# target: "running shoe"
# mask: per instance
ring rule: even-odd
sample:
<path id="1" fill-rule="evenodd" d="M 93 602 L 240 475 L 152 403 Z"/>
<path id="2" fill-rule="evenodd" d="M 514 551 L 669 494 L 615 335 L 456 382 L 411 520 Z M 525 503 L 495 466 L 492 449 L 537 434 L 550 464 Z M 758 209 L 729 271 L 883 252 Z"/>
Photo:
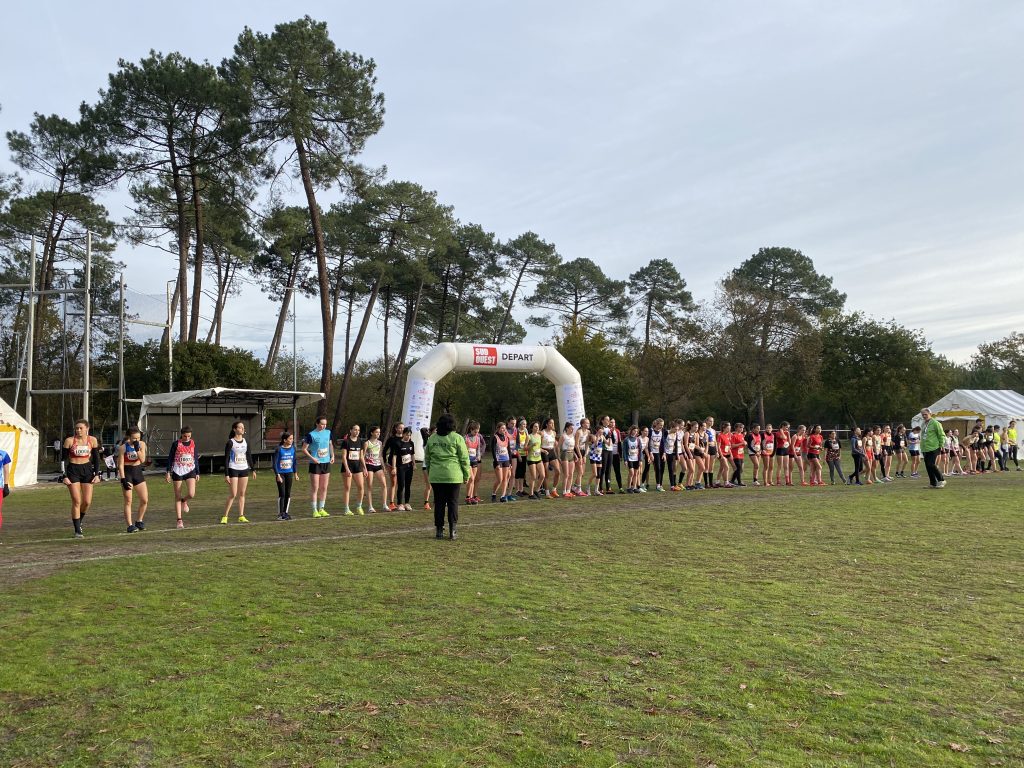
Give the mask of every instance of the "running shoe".
<path id="1" fill-rule="evenodd" d="M 424 505 L 423 509 L 428 511 L 431 510 L 431 506 L 429 502 L 425 502 Z"/>
<path id="2" fill-rule="evenodd" d="M 497 495 L 492 493 L 491 498 L 491 503 L 495 503 L 497 500 Z"/>
<path id="3" fill-rule="evenodd" d="M 800 485 L 803 486 L 807 486 L 810 484 L 807 482 L 801 482 Z"/>
<path id="4" fill-rule="evenodd" d="M 568 498 L 574 498 L 576 494 L 570 491 L 567 491 L 562 494 L 562 498 L 570 499 Z"/>
<path id="5" fill-rule="evenodd" d="M 80 532 L 75 532 L 72 536 L 76 539 L 83 539 L 84 537 L 84 533 Z"/>
<path id="6" fill-rule="evenodd" d="M 649 491 L 648 490 L 645 486 L 641 486 L 639 489 L 639 492 L 642 493 L 646 493 Z"/>
<path id="7" fill-rule="evenodd" d="M 370 506 L 367 511 L 371 514 L 375 514 L 377 511 L 374 507 Z"/>
<path id="8" fill-rule="evenodd" d="M 560 495 L 557 489 L 552 489 L 549 494 L 552 498 L 556 498 L 560 497 L 561 493 Z"/>
<path id="9" fill-rule="evenodd" d="M 228 524 L 228 516 L 226 515 L 221 518 L 220 523 L 220 524 L 224 525 Z"/>
<path id="10" fill-rule="evenodd" d="M 143 520 L 139 520 L 135 522 L 135 524 L 136 528 L 140 531 L 144 531 L 145 529 L 145 525 Z"/>
<path id="11" fill-rule="evenodd" d="M 400 509 L 400 505 L 396 505 L 395 503 L 391 503 L 388 507 L 389 511 L 399 511 Z"/>
<path id="12" fill-rule="evenodd" d="M 606 493 L 599 490 L 593 491 L 593 495 L 598 496 L 602 496 L 606 495 Z M 585 495 L 590 495 L 589 493 Z"/>
<path id="13" fill-rule="evenodd" d="M 317 509 L 312 512 L 312 517 L 317 519 L 323 516 L 321 510 Z"/>
<path id="14" fill-rule="evenodd" d="M 179 518 L 176 522 L 176 529 L 184 529 L 184 527 L 183 520 Z"/>
<path id="15" fill-rule="evenodd" d="M 357 505 L 356 514 L 359 516 L 364 516 L 365 514 L 362 505 Z"/>
<path id="16" fill-rule="evenodd" d="M 321 509 L 320 512 L 320 516 L 321 518 L 325 518 L 330 517 L 330 514 L 325 510 L 327 509 Z"/>
<path id="17" fill-rule="evenodd" d="M 733 483 L 729 482 L 726 482 L 723 487 L 726 488 L 731 488 L 735 487 Z"/>
<path id="18" fill-rule="evenodd" d="M 755 479 L 752 484 L 754 485 L 752 486 L 760 486 L 760 485 L 759 481 Z"/>
<path id="19" fill-rule="evenodd" d="M 656 488 L 656 492 L 665 492 L 665 490 L 661 485 L 657 485 Z"/>
<path id="20" fill-rule="evenodd" d="M 187 514 L 191 511 L 187 502 L 183 502 L 183 512 Z"/>
<path id="21" fill-rule="evenodd" d="M 527 496 L 528 499 L 533 500 L 539 500 L 540 496 L 536 493 L 532 493 Z"/>
<path id="22" fill-rule="evenodd" d="M 127 533 L 133 533 L 138 531 L 138 527 L 134 524 L 132 524 L 127 526 Z"/>
<path id="23" fill-rule="evenodd" d="M 251 522 L 243 515 L 240 515 L 238 519 L 239 524 L 240 523 L 247 523 Z"/>
<path id="24" fill-rule="evenodd" d="M 344 514 L 346 516 L 353 516 L 354 514 L 350 508 L 346 508 Z"/>
<path id="25" fill-rule="evenodd" d="M 283 516 L 284 520 L 288 521 L 292 519 L 289 512 L 285 512 Z"/>

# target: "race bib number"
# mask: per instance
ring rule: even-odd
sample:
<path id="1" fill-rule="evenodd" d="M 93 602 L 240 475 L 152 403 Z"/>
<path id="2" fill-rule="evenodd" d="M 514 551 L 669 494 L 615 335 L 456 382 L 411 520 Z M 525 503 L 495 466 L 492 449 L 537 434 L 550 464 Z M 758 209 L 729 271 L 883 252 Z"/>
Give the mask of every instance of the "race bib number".
<path id="1" fill-rule="evenodd" d="M 477 459 L 477 448 L 473 447 L 468 449 L 468 455 L 471 461 Z"/>
<path id="2" fill-rule="evenodd" d="M 189 466 L 193 465 L 194 461 L 194 456 L 191 454 L 183 454 L 178 458 L 178 463 L 183 466 Z"/>
<path id="3" fill-rule="evenodd" d="M 349 449 L 348 454 L 348 459 L 351 461 L 358 461 L 360 457 L 360 451 L 357 449 Z"/>
<path id="4" fill-rule="evenodd" d="M 319 448 L 317 451 L 317 457 L 321 459 L 328 458 L 329 456 L 329 448 Z"/>
<path id="5" fill-rule="evenodd" d="M 288 470 L 292 469 L 292 459 L 282 459 L 279 465 L 281 470 Z"/>
<path id="6" fill-rule="evenodd" d="M 789 447 L 789 443 L 788 441 L 784 441 L 781 445 L 782 448 L 787 448 Z"/>
<path id="7" fill-rule="evenodd" d="M 414 457 L 410 454 L 403 454 L 402 457 L 402 464 L 408 464 L 412 462 Z"/>
<path id="8" fill-rule="evenodd" d="M 507 461 L 509 458 L 509 452 L 507 447 L 503 447 L 499 445 L 496 450 L 496 454 L 499 461 Z"/>
<path id="9" fill-rule="evenodd" d="M 628 454 L 629 461 L 634 462 L 639 460 L 639 450 L 631 449 Z"/>
<path id="10" fill-rule="evenodd" d="M 133 451 L 125 452 L 124 458 L 128 461 L 137 461 L 139 457 L 137 452 Z"/>

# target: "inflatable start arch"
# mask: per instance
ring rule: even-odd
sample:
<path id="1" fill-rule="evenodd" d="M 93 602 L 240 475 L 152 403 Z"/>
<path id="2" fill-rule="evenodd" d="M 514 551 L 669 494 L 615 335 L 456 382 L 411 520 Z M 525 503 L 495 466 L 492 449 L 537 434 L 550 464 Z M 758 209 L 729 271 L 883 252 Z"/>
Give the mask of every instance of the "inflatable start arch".
<path id="1" fill-rule="evenodd" d="M 422 460 L 423 450 L 420 428 L 430 426 L 436 382 L 452 371 L 534 372 L 541 373 L 555 385 L 559 418 L 557 428 L 559 432 L 566 421 L 578 424 L 585 414 L 580 373 L 553 347 L 522 345 L 493 345 L 458 343 L 442 343 L 431 350 L 410 369 L 406 384 L 403 413 L 403 423 L 412 428 L 416 460 Z"/>

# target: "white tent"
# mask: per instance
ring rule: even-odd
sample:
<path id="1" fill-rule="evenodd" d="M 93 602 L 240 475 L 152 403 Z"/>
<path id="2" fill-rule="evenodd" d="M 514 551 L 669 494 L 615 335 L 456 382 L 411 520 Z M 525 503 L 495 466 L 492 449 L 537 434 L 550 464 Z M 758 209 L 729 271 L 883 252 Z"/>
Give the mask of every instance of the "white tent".
<path id="1" fill-rule="evenodd" d="M 959 429 L 961 435 L 968 434 L 976 419 L 982 419 L 985 426 L 1006 426 L 1011 419 L 1024 423 L 1024 396 L 1012 390 L 958 390 L 952 391 L 929 407 L 936 418 L 943 423 L 946 429 Z M 923 421 L 919 413 L 912 418 L 912 425 L 919 426 Z"/>
<path id="2" fill-rule="evenodd" d="M 0 398 L 0 447 L 11 456 L 12 462 L 11 480 L 12 487 L 31 485 L 37 483 L 37 477 L 39 450 L 39 433 L 6 402 Z"/>

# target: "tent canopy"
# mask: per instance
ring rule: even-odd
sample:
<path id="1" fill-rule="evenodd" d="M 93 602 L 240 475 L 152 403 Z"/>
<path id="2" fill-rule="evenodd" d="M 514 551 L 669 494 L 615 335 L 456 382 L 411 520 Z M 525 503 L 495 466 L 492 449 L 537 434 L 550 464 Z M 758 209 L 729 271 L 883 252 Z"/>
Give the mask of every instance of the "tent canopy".
<path id="1" fill-rule="evenodd" d="M 262 450 L 266 443 L 265 412 L 269 409 L 286 409 L 299 408 L 323 400 L 325 396 L 319 392 L 238 389 L 218 387 L 217 388 L 145 395 L 142 399 L 138 425 L 145 435 L 151 450 L 155 455 L 169 449 L 180 427 L 187 422 L 203 454 L 221 453 L 230 423 L 236 419 L 244 422 L 255 450 Z"/>
<path id="2" fill-rule="evenodd" d="M 4 400 L 0 399 L 0 447 L 12 457 L 12 467 L 10 476 L 12 487 L 31 485 L 37 482 L 39 442 L 39 432 L 34 428 Z"/>
<path id="3" fill-rule="evenodd" d="M 960 389 L 952 391 L 928 408 L 940 422 L 972 422 L 980 417 L 986 425 L 1005 426 L 1011 420 L 1024 420 L 1024 396 L 1012 390 L 967 390 Z M 913 426 L 919 426 L 923 421 L 919 413 L 912 420 Z"/>
<path id="4" fill-rule="evenodd" d="M 143 395 L 140 416 L 140 424 L 148 413 L 155 412 L 163 413 L 181 410 L 186 413 L 204 412 L 211 406 L 225 405 L 234 407 L 243 405 L 258 406 L 264 409 L 302 407 L 325 398 L 323 393 L 264 390 L 234 389 L 218 387 L 209 389 Z"/>

